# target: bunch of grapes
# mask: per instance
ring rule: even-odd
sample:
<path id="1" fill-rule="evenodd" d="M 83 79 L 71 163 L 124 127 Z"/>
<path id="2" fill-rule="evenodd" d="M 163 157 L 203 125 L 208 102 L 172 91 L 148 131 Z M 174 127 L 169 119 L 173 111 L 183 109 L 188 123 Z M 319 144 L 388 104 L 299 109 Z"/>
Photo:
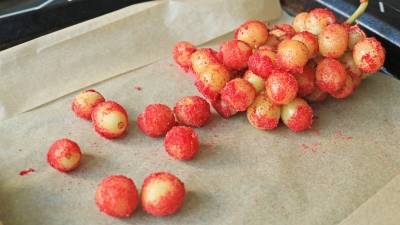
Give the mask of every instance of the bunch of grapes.
<path id="1" fill-rule="evenodd" d="M 367 37 L 357 24 L 351 25 L 355 20 L 366 8 L 368 1 L 361 0 L 359 9 L 345 22 L 339 23 L 332 12 L 327 9 L 320 8 L 298 14 L 293 20 L 292 24 L 267 25 L 259 21 L 249 21 L 241 25 L 235 32 L 233 40 L 222 43 L 218 51 L 208 48 L 197 49 L 193 44 L 183 41 L 176 44 L 173 50 L 173 57 L 176 63 L 186 71 L 195 74 L 195 85 L 200 93 L 209 100 L 214 109 L 222 116 L 226 118 L 232 116 L 238 112 L 245 111 L 249 122 L 254 126 L 260 129 L 267 130 L 276 128 L 280 120 L 292 130 L 298 132 L 311 127 L 313 112 L 309 104 L 313 102 L 321 102 L 329 96 L 336 98 L 344 98 L 350 95 L 360 84 L 362 79 L 379 70 L 383 65 L 385 58 L 385 50 L 379 41 L 372 37 Z"/>

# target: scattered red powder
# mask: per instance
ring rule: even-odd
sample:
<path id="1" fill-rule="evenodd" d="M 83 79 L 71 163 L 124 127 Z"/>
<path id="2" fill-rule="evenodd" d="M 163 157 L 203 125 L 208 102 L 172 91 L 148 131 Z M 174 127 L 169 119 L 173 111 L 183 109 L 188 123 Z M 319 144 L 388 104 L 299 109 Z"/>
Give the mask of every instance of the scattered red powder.
<path id="1" fill-rule="evenodd" d="M 137 86 L 136 88 L 135 86 L 135 90 L 139 90 L 137 91 L 141 90 L 141 87 Z"/>
<path id="2" fill-rule="evenodd" d="M 29 170 L 24 170 L 19 173 L 20 176 L 23 176 L 29 173 L 30 172 L 34 172 L 36 171 L 32 168 L 27 169 Z"/>

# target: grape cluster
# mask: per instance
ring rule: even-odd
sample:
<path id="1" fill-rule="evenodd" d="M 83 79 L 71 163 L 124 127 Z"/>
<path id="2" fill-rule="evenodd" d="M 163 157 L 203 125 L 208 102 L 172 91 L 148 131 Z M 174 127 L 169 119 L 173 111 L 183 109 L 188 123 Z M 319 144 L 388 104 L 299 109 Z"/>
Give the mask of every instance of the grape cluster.
<path id="1" fill-rule="evenodd" d="M 195 86 L 211 103 L 215 110 L 222 116 L 226 118 L 245 110 L 249 121 L 254 126 L 261 129 L 274 129 L 281 119 L 290 129 L 297 132 L 311 127 L 313 112 L 309 103 L 322 101 L 329 96 L 336 98 L 344 98 L 350 95 L 360 84 L 362 79 L 379 70 L 383 65 L 385 58 L 385 50 L 379 41 L 372 37 L 367 37 L 357 24 L 352 26 L 348 21 L 341 23 L 337 22 L 334 14 L 328 9 L 319 8 L 298 14 L 293 20 L 292 24 L 267 25 L 255 20 L 244 23 L 235 31 L 233 40 L 222 43 L 218 51 L 208 48 L 196 48 L 193 44 L 183 41 L 176 44 L 173 50 L 173 57 L 176 63 L 186 71 L 195 74 Z"/>

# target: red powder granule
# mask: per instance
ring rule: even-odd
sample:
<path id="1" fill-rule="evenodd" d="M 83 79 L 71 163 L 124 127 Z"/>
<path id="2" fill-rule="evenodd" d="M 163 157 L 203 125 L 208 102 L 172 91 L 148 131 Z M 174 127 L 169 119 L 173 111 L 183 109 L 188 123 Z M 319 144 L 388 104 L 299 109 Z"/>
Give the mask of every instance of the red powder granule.
<path id="1" fill-rule="evenodd" d="M 221 116 L 225 118 L 226 118 L 230 117 L 234 115 L 239 111 L 237 111 L 233 109 L 227 104 L 223 102 L 219 95 L 219 97 L 212 101 L 211 100 L 211 104 L 215 111 Z"/>
<path id="2" fill-rule="evenodd" d="M 226 84 L 226 86 L 222 89 L 221 94 L 221 100 L 228 105 L 233 109 L 237 111 L 245 111 L 247 108 L 253 101 L 255 97 L 256 93 L 256 91 L 252 84 L 246 80 L 242 78 L 235 78 Z"/>
<path id="3" fill-rule="evenodd" d="M 269 98 L 273 101 L 278 104 L 285 104 L 291 101 L 296 97 L 298 89 L 298 84 L 296 79 L 292 74 L 285 72 L 278 71 L 274 71 L 267 80 L 266 83 L 266 92 Z"/>
<path id="4" fill-rule="evenodd" d="M 247 43 L 250 47 L 254 49 L 258 47 L 263 46 L 267 41 L 269 35 L 269 31 L 266 25 L 260 21 L 254 20 L 250 21 L 248 21 L 240 26 L 235 32 L 234 37 L 237 40 L 243 41 Z"/>
<path id="5" fill-rule="evenodd" d="M 246 112 L 247 117 L 249 121 L 253 126 L 263 130 L 268 130 L 276 128 L 279 123 L 280 118 L 281 114 L 281 106 L 275 103 L 270 99 L 266 93 L 259 93 L 256 97 L 252 104 L 248 108 Z"/>
<path id="6" fill-rule="evenodd" d="M 129 217 L 133 211 L 137 208 L 138 202 L 138 191 L 134 183 L 131 179 L 126 177 L 122 175 L 112 175 L 102 180 L 98 185 L 95 195 L 95 201 L 101 212 L 103 212 L 111 216 L 116 217 Z"/>
<path id="7" fill-rule="evenodd" d="M 164 216 L 172 214 L 176 212 L 181 206 L 183 202 L 185 195 L 186 190 L 185 189 L 184 183 L 180 181 L 177 177 L 170 173 L 166 172 L 155 172 L 146 177 L 143 183 L 141 192 L 140 197 L 142 207 L 144 211 L 151 214 L 155 216 Z"/>
<path id="8" fill-rule="evenodd" d="M 265 50 L 260 50 L 256 51 L 253 55 L 249 57 L 248 65 L 250 70 L 254 73 L 262 78 L 266 79 L 272 72 L 275 68 L 275 54 L 274 52 L 270 50 L 264 49 Z"/>
<path id="9" fill-rule="evenodd" d="M 174 158 L 180 160 L 187 160 L 193 158 L 198 151 L 199 147 L 199 143 L 197 135 L 192 128 L 183 126 L 175 126 L 167 133 L 164 142 L 164 146 L 167 153 Z"/>
<path id="10" fill-rule="evenodd" d="M 105 101 L 107 102 L 99 103 L 96 107 L 92 113 L 92 123 L 95 130 L 99 135 L 107 139 L 111 139 L 126 135 L 126 130 L 128 126 L 128 116 L 125 110 L 122 106 L 117 103 L 113 101 Z"/>
<path id="11" fill-rule="evenodd" d="M 27 169 L 29 170 L 24 170 L 19 173 L 20 176 L 23 176 L 31 172 L 35 172 L 36 171 L 32 168 Z"/>
<path id="12" fill-rule="evenodd" d="M 282 106 L 281 115 L 282 120 L 284 124 L 288 126 L 292 131 L 298 132 L 306 129 L 311 128 L 312 120 L 313 116 L 313 112 L 312 108 L 308 105 L 306 101 L 301 98 L 298 97 L 289 103 Z"/>
<path id="13" fill-rule="evenodd" d="M 175 62 L 185 71 L 187 71 L 189 67 L 189 61 L 191 54 L 195 52 L 197 49 L 194 45 L 186 41 L 183 41 L 176 43 L 173 48 L 172 55 Z"/>
<path id="14" fill-rule="evenodd" d="M 163 104 L 149 104 L 144 110 L 138 117 L 138 128 L 144 133 L 154 138 L 160 136 L 164 135 L 173 127 L 177 125 L 173 111 L 167 106 Z"/>
<path id="15" fill-rule="evenodd" d="M 92 89 L 91 89 L 80 93 L 80 94 L 76 96 L 72 102 L 71 107 L 76 116 L 81 117 L 79 118 L 90 120 L 91 118 L 91 114 L 93 110 L 97 105 L 98 104 L 105 101 L 104 97 L 98 92 Z"/>
<path id="16" fill-rule="evenodd" d="M 247 65 L 249 58 L 252 54 L 252 48 L 246 43 L 242 41 L 236 40 L 232 40 L 225 42 L 220 46 L 220 50 L 219 52 L 220 58 L 223 63 L 223 64 L 232 69 L 240 70 L 243 69 L 247 68 L 248 65 Z"/>
<path id="17" fill-rule="evenodd" d="M 339 61 L 335 59 L 329 58 L 322 58 L 318 63 L 316 69 L 316 83 L 320 90 L 324 92 L 333 93 L 337 91 L 343 87 L 345 83 L 346 79 L 346 71 L 342 63 Z"/>
<path id="18" fill-rule="evenodd" d="M 82 153 L 77 143 L 71 140 L 67 139 L 59 139 L 52 144 L 48 150 L 47 155 L 47 163 L 52 167 L 56 169 L 61 172 L 68 172 L 74 169 L 78 166 L 80 162 L 82 157 Z"/>
<path id="19" fill-rule="evenodd" d="M 178 101 L 173 109 L 173 111 L 179 123 L 190 126 L 200 127 L 206 124 L 209 120 L 211 116 L 210 104 L 204 99 L 198 96 L 188 96 L 183 98 Z"/>

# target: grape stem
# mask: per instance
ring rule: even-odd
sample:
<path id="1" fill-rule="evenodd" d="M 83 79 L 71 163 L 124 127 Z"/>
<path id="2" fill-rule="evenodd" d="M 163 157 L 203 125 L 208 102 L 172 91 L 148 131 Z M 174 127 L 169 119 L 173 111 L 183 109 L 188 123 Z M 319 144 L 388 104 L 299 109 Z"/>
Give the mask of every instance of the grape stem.
<path id="1" fill-rule="evenodd" d="M 368 5 L 368 0 L 360 0 L 360 4 L 358 8 L 344 23 L 349 25 L 351 24 L 364 12 Z"/>

